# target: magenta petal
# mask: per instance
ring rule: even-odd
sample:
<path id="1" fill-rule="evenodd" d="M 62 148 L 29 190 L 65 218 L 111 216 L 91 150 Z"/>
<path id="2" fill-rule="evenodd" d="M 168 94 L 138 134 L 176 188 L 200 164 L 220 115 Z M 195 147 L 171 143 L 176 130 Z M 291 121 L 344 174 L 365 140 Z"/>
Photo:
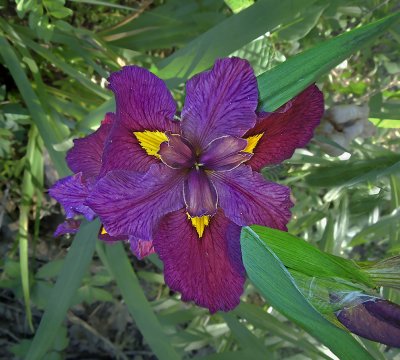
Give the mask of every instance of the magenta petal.
<path id="1" fill-rule="evenodd" d="M 387 300 L 378 299 L 374 299 L 341 310 L 336 313 L 338 320 L 352 332 L 367 339 L 395 347 L 400 347 L 400 306 Z"/>
<path id="2" fill-rule="evenodd" d="M 153 241 L 149 240 L 142 240 L 137 238 L 133 236 L 129 236 L 129 241 L 131 250 L 136 257 L 140 260 L 149 255 L 154 253 L 155 251 L 154 250 Z"/>
<path id="3" fill-rule="evenodd" d="M 167 166 L 177 169 L 182 168 L 190 168 L 194 164 L 195 160 L 195 155 L 193 149 L 189 143 L 183 138 L 179 135 L 174 135 L 168 134 L 169 141 L 161 144 L 159 152 L 161 159 Z"/>
<path id="4" fill-rule="evenodd" d="M 118 120 L 133 131 L 153 130 L 159 130 L 166 131 L 175 129 L 173 118 L 176 111 L 176 105 L 172 96 L 163 81 L 146 69 L 136 66 L 126 66 L 122 70 L 112 73 L 109 78 L 109 88 L 114 92 L 116 100 L 116 112 Z"/>
<path id="5" fill-rule="evenodd" d="M 244 139 L 231 136 L 224 136 L 214 140 L 209 144 L 201 155 L 199 161 L 205 168 L 213 170 L 222 171 L 231 170 L 251 158 L 252 154 L 240 152 L 245 149 L 247 145 L 247 141 Z"/>
<path id="6" fill-rule="evenodd" d="M 245 165 L 240 165 L 239 167 L 230 171 L 222 172 L 212 172 L 211 179 L 214 184 L 218 194 L 218 201 L 219 205 L 224 211 L 225 215 L 239 226 L 244 226 L 256 224 L 278 229 L 282 230 L 286 230 L 286 226 L 291 216 L 290 209 L 293 204 L 290 199 L 290 190 L 288 187 L 273 183 L 265 180 L 261 174 L 252 171 L 250 167 Z"/>
<path id="7" fill-rule="evenodd" d="M 102 176 L 112 170 L 128 170 L 144 172 L 148 170 L 151 165 L 160 162 L 156 157 L 149 156 L 139 143 L 134 133 L 140 131 L 170 131 L 174 133 L 179 132 L 179 124 L 173 120 L 176 109 L 176 105 L 171 95 L 163 81 L 147 70 L 136 66 L 128 66 L 119 71 L 111 74 L 109 87 L 115 94 L 117 120 L 111 130 L 103 155 L 103 166 L 100 172 Z"/>
<path id="8" fill-rule="evenodd" d="M 73 218 L 75 215 L 80 214 L 84 215 L 89 221 L 93 220 L 96 215 L 88 206 L 84 205 L 84 203 L 90 192 L 90 185 L 86 183 L 83 179 L 82 173 L 79 173 L 72 176 L 66 177 L 56 182 L 49 190 L 49 194 L 63 206 L 66 213 L 66 218 Z"/>
<path id="9" fill-rule="evenodd" d="M 258 103 L 258 89 L 255 75 L 249 63 L 245 60 L 237 58 L 218 59 L 211 70 L 198 74 L 188 81 L 186 85 L 186 98 L 182 113 L 182 128 L 183 136 L 193 144 L 197 150 L 203 150 L 211 141 L 224 135 L 241 136 L 254 126 L 256 121 L 255 111 Z"/>
<path id="10" fill-rule="evenodd" d="M 107 243 L 114 243 L 120 241 L 127 240 L 129 236 L 125 235 L 118 235 L 112 236 L 107 233 L 106 234 L 102 234 L 101 231 L 101 227 L 98 235 L 98 239 L 103 241 Z"/>
<path id="11" fill-rule="evenodd" d="M 217 311 L 229 311 L 236 307 L 239 303 L 245 280 L 245 272 L 241 257 L 240 238 L 241 228 L 228 220 L 221 210 L 212 218 L 209 225 L 205 229 L 203 236 L 199 239 L 196 231 L 188 219 L 184 209 L 168 214 L 161 222 L 154 240 L 154 246 L 157 253 L 164 264 L 164 271 L 165 281 L 172 290 L 182 293 L 182 301 L 194 301 L 197 305 L 208 308 L 212 314 Z"/>
<path id="12" fill-rule="evenodd" d="M 177 170 L 170 169 L 163 164 L 156 164 L 151 167 L 148 172 L 144 174 L 128 171 L 114 171 L 110 172 L 98 182 L 90 196 L 87 200 L 87 204 L 98 214 L 106 230 L 112 236 L 126 234 L 143 239 L 151 239 L 160 219 L 167 213 L 184 207 L 183 196 L 183 185 L 185 174 Z"/>
<path id="13" fill-rule="evenodd" d="M 60 224 L 58 226 L 55 232 L 54 231 L 54 236 L 56 237 L 67 234 L 76 234 L 79 229 L 79 228 L 81 221 L 72 219 L 67 219 L 67 220 Z"/>
<path id="14" fill-rule="evenodd" d="M 205 215 L 212 215 L 216 213 L 217 207 L 217 194 L 214 186 L 204 171 L 202 170 L 192 169 L 184 182 L 184 198 L 188 212 L 191 217 L 199 217 Z"/>
<path id="15" fill-rule="evenodd" d="M 247 164 L 257 171 L 266 165 L 277 164 L 292 156 L 296 148 L 303 147 L 309 142 L 313 135 L 314 130 L 319 124 L 324 112 L 324 101 L 322 92 L 314 85 L 312 85 L 273 113 L 260 114 L 256 126 L 245 135 L 247 137 L 259 134 L 264 133 L 253 151 L 254 155 Z"/>
<path id="16" fill-rule="evenodd" d="M 74 146 L 68 152 L 66 158 L 67 164 L 74 173 L 82 172 L 84 179 L 96 178 L 99 174 L 102 162 L 102 155 L 106 139 L 110 131 L 116 114 L 111 113 L 107 113 L 98 130 L 91 134 L 83 138 L 74 140 Z"/>
<path id="17" fill-rule="evenodd" d="M 156 157 L 148 155 L 142 147 L 133 132 L 134 131 L 121 122 L 116 121 L 110 132 L 104 151 L 102 159 L 102 166 L 100 176 L 104 176 L 108 172 L 114 170 L 128 170 L 144 172 L 147 171 L 152 164 L 160 163 Z"/>

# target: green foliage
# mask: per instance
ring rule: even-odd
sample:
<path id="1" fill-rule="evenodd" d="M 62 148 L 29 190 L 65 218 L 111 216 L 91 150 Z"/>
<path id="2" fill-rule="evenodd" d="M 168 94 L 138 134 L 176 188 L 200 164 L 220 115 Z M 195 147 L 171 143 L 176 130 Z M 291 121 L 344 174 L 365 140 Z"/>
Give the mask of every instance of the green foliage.
<path id="1" fill-rule="evenodd" d="M 311 277 L 315 275 L 325 278 L 332 278 L 336 277 L 351 281 L 357 282 L 372 287 L 375 285 L 369 278 L 354 262 L 323 252 L 312 245 L 288 233 L 277 230 L 259 226 L 250 227 L 265 244 L 272 250 L 288 269 L 300 272 Z"/>
<path id="2" fill-rule="evenodd" d="M 10 245 L 1 261 L 0 287 L 25 303 L 26 315 L 44 312 L 39 328 L 36 315 L 31 318 L 36 331 L 32 341 L 28 330 L 8 351 L 17 357 L 31 359 L 63 359 L 69 344 L 65 319 L 68 311 L 101 303 L 126 308 L 144 339 L 143 349 L 160 358 L 203 358 L 207 359 L 264 358 L 333 358 L 320 344 L 324 344 L 343 359 L 394 358 L 399 352 L 366 343 L 367 351 L 336 325 L 333 313 L 335 306 L 327 303 L 328 289 L 374 291 L 375 285 L 392 286 L 398 279 L 398 264 L 357 263 L 357 260 L 376 260 L 399 252 L 398 208 L 400 203 L 398 132 L 400 93 L 396 87 L 398 47 L 400 36 L 394 4 L 377 0 L 359 1 L 277 0 L 241 1 L 127 1 L 123 5 L 117 1 L 20 0 L 13 2 L 0 2 L 3 17 L 0 21 L 0 80 L 0 222 L 2 229 L 19 220 L 18 243 L 8 240 Z M 319 134 L 307 150 L 298 151 L 291 160 L 280 166 L 264 169 L 264 176 L 291 186 L 295 203 L 289 234 L 257 227 L 243 231 L 243 257 L 250 278 L 241 305 L 230 314 L 211 316 L 206 310 L 181 302 L 176 294 L 170 294 L 158 269 L 160 262 L 153 258 L 143 263 L 136 262 L 134 271 L 121 245 L 111 247 L 95 242 L 98 224 L 84 225 L 73 241 L 65 258 L 38 260 L 40 244 L 70 245 L 68 240 L 55 240 L 51 238 L 57 212 L 44 190 L 51 183 L 48 168 L 54 167 L 60 177 L 70 174 L 63 157 L 74 139 L 97 127 L 105 112 L 114 110 L 114 100 L 105 87 L 107 74 L 129 63 L 145 66 L 167 81 L 179 103 L 185 98 L 180 84 L 192 75 L 210 67 L 217 58 L 230 55 L 244 57 L 250 61 L 258 75 L 261 105 L 266 111 L 277 108 L 311 83 L 317 81 L 323 90 L 328 107 L 346 103 L 369 104 L 372 121 L 379 126 L 370 137 L 359 137 L 347 147 Z M 348 151 L 348 159 L 327 156 L 321 146 L 325 142 Z M 126 340 L 113 346 L 109 341 L 110 357 L 124 357 Z M 398 301 L 398 292 L 385 289 L 389 298 Z M 46 184 L 43 180 L 44 162 L 46 166 Z M 49 153 L 50 162 L 42 157 Z"/>
<path id="3" fill-rule="evenodd" d="M 340 359 L 374 359 L 349 334 L 332 324 L 321 315 L 307 300 L 299 290 L 294 280 L 283 264 L 262 240 L 250 228 L 243 228 L 241 241 L 243 254 L 243 260 L 249 277 L 259 289 L 266 301 L 283 314 L 293 321 L 299 324 L 315 337 L 330 348 Z M 264 266 L 268 263 L 268 267 Z"/>
<path id="4" fill-rule="evenodd" d="M 315 82 L 322 75 L 340 63 L 356 50 L 361 48 L 400 19 L 400 14 L 396 13 L 386 18 L 351 31 L 319 44 L 311 49 L 290 59 L 280 66 L 275 67 L 270 71 L 258 77 L 258 83 L 260 94 L 261 107 L 266 111 L 272 111 L 289 100 L 311 83 Z M 291 74 L 291 76 L 284 76 L 287 74 Z"/>
<path id="5" fill-rule="evenodd" d="M 114 25 L 111 29 L 103 31 L 100 34 L 104 40 L 115 46 L 130 49 L 136 51 L 141 51 L 161 49 L 168 49 L 172 47 L 181 47 L 189 40 L 199 35 L 220 22 L 226 17 L 220 10 L 223 4 L 223 0 L 208 0 L 196 1 L 192 0 L 183 2 L 178 0 L 173 0 L 144 13 L 138 17 L 136 12 L 132 15 L 130 19 L 125 19 L 122 23 Z"/>
<path id="6" fill-rule="evenodd" d="M 55 285 L 46 304 L 45 313 L 37 330 L 27 356 L 28 360 L 41 359 L 51 347 L 55 339 L 57 333 L 57 329 L 61 324 L 67 311 L 71 305 L 74 296 L 81 283 L 82 279 L 88 268 L 95 249 L 96 239 L 99 226 L 98 221 L 89 224 L 83 225 L 80 232 L 74 239 L 74 243 L 65 259 L 62 269 L 59 274 L 57 283 Z"/>

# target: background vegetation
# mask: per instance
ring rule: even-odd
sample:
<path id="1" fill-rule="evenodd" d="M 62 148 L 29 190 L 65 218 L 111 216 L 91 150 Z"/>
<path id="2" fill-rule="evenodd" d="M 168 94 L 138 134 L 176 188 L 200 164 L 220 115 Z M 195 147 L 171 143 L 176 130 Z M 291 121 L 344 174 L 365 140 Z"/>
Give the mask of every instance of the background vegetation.
<path id="1" fill-rule="evenodd" d="M 358 344 L 343 330 L 343 343 L 333 345 L 320 339 L 317 332 L 329 328 L 327 320 L 335 310 L 330 307 L 324 313 L 322 297 L 292 292 L 293 278 L 301 290 L 308 288 L 305 263 L 288 265 L 306 253 L 303 248 L 294 254 L 288 246 L 286 255 L 265 240 L 272 250 L 264 252 L 253 261 L 248 256 L 257 249 L 243 248 L 246 266 L 250 277 L 241 305 L 231 313 L 211 315 L 204 309 L 183 302 L 164 285 L 160 261 L 154 256 L 139 262 L 122 245 L 106 246 L 96 240 L 98 223 L 84 224 L 76 237 L 54 238 L 52 234 L 63 218 L 60 207 L 45 192 L 58 178 L 70 174 L 63 159 L 74 138 L 83 136 L 99 125 L 104 113 L 114 108 L 112 93 L 105 88 L 108 74 L 126 64 L 136 64 L 148 68 L 166 81 L 180 105 L 184 97 L 184 80 L 209 67 L 219 57 L 234 55 L 249 59 L 258 75 L 261 105 L 265 110 L 274 110 L 315 80 L 324 93 L 327 110 L 323 122 L 311 144 L 283 164 L 263 171 L 266 177 L 291 186 L 295 205 L 289 231 L 325 252 L 362 262 L 378 260 L 400 253 L 400 179 L 399 132 L 400 122 L 399 57 L 400 27 L 395 14 L 399 10 L 396 1 L 368 0 L 257 0 L 159 0 L 127 1 L 2 0 L 0 4 L 0 229 L 1 233 L 0 318 L 0 357 L 39 359 L 163 359 L 194 358 L 213 359 L 316 359 L 359 358 L 390 359 L 400 358 L 399 350 L 365 340 Z M 398 290 L 382 288 L 380 293 L 395 302 L 400 300 Z M 311 269 L 310 277 L 319 281 L 319 274 Z M 312 332 L 313 315 L 320 326 Z M 263 230 L 252 229 L 263 239 Z M 275 251 L 279 259 L 268 257 Z M 287 299 L 283 307 L 278 299 Z"/>

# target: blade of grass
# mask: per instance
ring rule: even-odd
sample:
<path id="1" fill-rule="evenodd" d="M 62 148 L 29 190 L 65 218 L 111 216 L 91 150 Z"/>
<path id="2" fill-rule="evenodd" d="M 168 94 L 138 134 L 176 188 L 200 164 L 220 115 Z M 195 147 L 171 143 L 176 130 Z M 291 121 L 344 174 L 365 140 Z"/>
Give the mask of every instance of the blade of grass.
<path id="1" fill-rule="evenodd" d="M 169 81 L 170 86 L 174 87 L 191 76 L 210 67 L 214 62 L 218 58 L 227 56 L 236 50 L 247 44 L 251 41 L 282 24 L 290 21 L 294 19 L 297 13 L 301 11 L 314 2 L 316 0 L 299 0 L 295 2 L 288 0 L 282 0 L 278 2 L 274 0 L 260 0 L 253 5 L 237 14 L 227 19 L 195 39 L 186 46 L 159 63 L 158 66 L 160 70 L 157 75 L 164 79 Z"/>
<path id="2" fill-rule="evenodd" d="M 221 315 L 229 327 L 232 334 L 237 340 L 243 350 L 250 351 L 252 355 L 252 359 L 265 359 L 267 355 L 272 355 L 271 351 L 255 336 L 251 331 L 246 328 L 244 324 L 240 323 L 238 319 L 235 315 L 228 313 L 221 313 Z"/>
<path id="3" fill-rule="evenodd" d="M 83 3 L 90 4 L 88 5 L 102 6 L 120 9 L 123 10 L 134 11 L 134 12 L 139 10 L 135 8 L 122 5 L 111 3 L 107 1 L 89 0 L 67 0 L 71 2 Z"/>
<path id="4" fill-rule="evenodd" d="M 82 281 L 82 279 L 89 267 L 95 248 L 99 226 L 101 226 L 97 220 L 91 223 L 85 222 L 81 227 L 74 240 L 64 261 L 64 263 L 47 303 L 44 314 L 41 320 L 39 327 L 31 344 L 26 360 L 41 360 L 53 344 L 57 331 L 65 317 L 74 296 Z"/>
<path id="5" fill-rule="evenodd" d="M 78 71 L 73 67 L 68 64 L 60 58 L 55 55 L 47 49 L 41 46 L 24 35 L 20 34 L 21 37 L 24 43 L 32 49 L 32 50 L 55 66 L 59 68 L 66 74 L 70 76 L 95 94 L 101 97 L 106 100 L 110 98 L 109 92 L 103 89 L 98 85 L 93 82 Z"/>
<path id="6" fill-rule="evenodd" d="M 396 175 L 391 175 L 390 178 L 391 201 L 391 207 L 392 211 L 394 211 L 399 208 L 400 208 L 400 180 L 398 176 Z M 392 225 L 391 230 L 391 246 L 395 246 L 400 240 L 400 233 L 399 229 Z"/>
<path id="7" fill-rule="evenodd" d="M 302 294 L 296 285 L 293 278 L 278 258 L 260 237 L 250 228 L 247 227 L 242 229 L 242 236 L 241 241 L 243 261 L 248 275 L 251 280 L 257 287 L 268 303 L 288 318 L 302 327 L 309 333 L 324 344 L 342 360 L 362 360 L 373 359 L 371 355 L 347 332 L 337 327 L 324 318 L 306 299 Z"/>
<path id="8" fill-rule="evenodd" d="M 133 270 L 129 260 L 121 243 L 108 246 L 98 243 L 97 250 L 99 256 L 114 278 L 116 282 L 131 315 L 142 334 L 158 359 L 162 360 L 173 359 L 180 359 L 181 357 L 171 345 L 171 339 L 168 338 L 154 312 L 144 294 L 137 277 Z"/>
<path id="9" fill-rule="evenodd" d="M 292 98 L 309 85 L 317 80 L 324 74 L 350 56 L 351 54 L 364 47 L 375 38 L 383 33 L 400 19 L 400 11 L 394 14 L 367 25 L 363 26 L 321 43 L 289 59 L 283 63 L 268 71 L 260 75 L 257 80 L 259 89 L 261 106 L 265 111 L 272 111 L 285 103 Z"/>
<path id="10" fill-rule="evenodd" d="M 271 335 L 278 336 L 299 348 L 309 352 L 310 356 L 314 355 L 324 359 L 331 360 L 331 357 L 326 354 L 313 344 L 307 340 L 303 333 L 296 330 L 291 323 L 284 322 L 280 321 L 275 317 L 256 305 L 242 302 L 238 307 L 233 310 L 233 312 L 242 318 L 246 319 L 250 323 L 259 328 L 268 331 Z"/>
<path id="11" fill-rule="evenodd" d="M 271 6 L 267 1 L 260 1 L 236 15 L 226 20 L 197 38 L 158 64 L 159 70 L 156 74 L 165 80 L 169 88 L 173 88 L 193 75 L 210 67 L 216 58 L 227 56 L 247 43 L 283 22 L 290 20 L 286 13 L 288 5 L 286 1 L 280 1 L 278 7 Z M 317 45 L 311 49 L 299 54 L 257 77 L 260 95 L 260 106 L 267 111 L 272 111 L 282 105 L 356 51 L 360 49 L 386 30 L 398 20 L 400 14 L 395 14 L 341 35 Z M 81 129 L 89 128 L 98 122 L 99 112 L 96 110 L 85 118 L 80 125 Z M 102 105 L 103 111 L 114 111 L 114 102 L 110 99 Z M 299 1 L 295 3 L 301 11 L 307 5 Z M 268 13 L 269 23 L 258 15 Z M 249 31 L 243 32 L 241 26 L 245 26 Z M 291 8 L 292 14 L 297 11 Z M 223 46 L 219 46 L 222 42 Z"/>
<path id="12" fill-rule="evenodd" d="M 33 121 L 37 127 L 47 149 L 50 155 L 54 165 L 60 176 L 67 176 L 70 172 L 64 160 L 64 154 L 54 150 L 53 145 L 58 143 L 57 137 L 55 138 L 53 130 L 49 123 L 46 115 L 43 110 L 43 107 L 38 97 L 32 87 L 16 54 L 6 39 L 0 35 L 0 47 L 2 50 L 1 55 L 11 74 L 17 86 L 24 101 L 28 108 Z"/>
<path id="13" fill-rule="evenodd" d="M 317 0 L 300 0 L 295 3 L 289 0 L 283 0 L 278 3 L 274 0 L 260 0 L 255 4 L 235 15 L 227 19 L 187 44 L 184 48 L 179 49 L 170 56 L 158 63 L 159 70 L 155 74 L 166 81 L 168 87 L 172 89 L 193 75 L 210 67 L 217 58 L 227 56 L 256 38 L 275 28 L 282 23 L 291 21 L 297 13 Z M 98 125 L 105 112 L 114 111 L 115 103 L 113 99 L 108 99 L 99 108 L 89 113 L 78 125 L 79 130 L 86 130 Z M 241 30 L 246 27 L 246 31 Z"/>
<path id="14" fill-rule="evenodd" d="M 352 261 L 320 251 L 320 250 L 304 240 L 286 232 L 270 228 L 254 225 L 251 228 L 263 242 L 269 246 L 284 264 L 288 268 L 298 271 L 313 277 L 317 273 L 319 277 L 330 278 L 338 277 L 355 282 L 360 282 L 370 287 L 374 287 L 374 283 L 364 271 Z"/>
<path id="15" fill-rule="evenodd" d="M 331 164 L 313 168 L 305 178 L 306 182 L 309 186 L 326 187 L 344 186 L 348 187 L 356 185 L 362 182 L 370 181 L 372 182 L 389 175 L 397 173 L 400 171 L 400 155 L 393 152 L 388 154 L 387 156 L 381 156 L 373 158 L 360 160 L 354 160 L 350 159 L 346 161 L 339 161 L 331 162 Z"/>
<path id="16" fill-rule="evenodd" d="M 28 141 L 27 150 L 25 158 L 25 169 L 23 175 L 21 194 L 22 198 L 19 209 L 20 209 L 18 231 L 19 253 L 20 273 L 27 320 L 30 329 L 33 332 L 32 316 L 30 304 L 29 266 L 29 259 L 28 252 L 29 214 L 31 209 L 33 196 L 35 192 L 34 179 L 35 175 L 34 171 L 36 167 L 37 158 L 41 158 L 41 152 L 38 148 L 38 134 L 37 129 L 33 124 L 28 134 Z"/>

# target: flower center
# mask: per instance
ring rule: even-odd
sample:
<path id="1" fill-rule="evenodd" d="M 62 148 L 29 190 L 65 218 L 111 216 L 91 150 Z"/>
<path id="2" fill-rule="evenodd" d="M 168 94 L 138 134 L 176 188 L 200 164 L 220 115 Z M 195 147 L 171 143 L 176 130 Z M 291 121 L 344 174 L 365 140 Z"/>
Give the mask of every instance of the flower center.
<path id="1" fill-rule="evenodd" d="M 210 219 L 217 211 L 218 194 L 217 194 L 213 184 L 207 175 L 209 171 L 228 171 L 236 167 L 250 159 L 256 146 L 264 133 L 251 136 L 246 139 L 229 136 L 223 136 L 214 140 L 205 148 L 201 151 L 196 151 L 189 141 L 178 134 L 166 133 L 159 131 L 145 131 L 141 132 L 133 132 L 142 148 L 150 155 L 158 158 L 167 166 L 174 169 L 188 170 L 188 174 L 184 186 L 184 197 L 186 205 L 187 214 L 200 239 L 203 235 L 206 227 L 209 225 Z"/>

